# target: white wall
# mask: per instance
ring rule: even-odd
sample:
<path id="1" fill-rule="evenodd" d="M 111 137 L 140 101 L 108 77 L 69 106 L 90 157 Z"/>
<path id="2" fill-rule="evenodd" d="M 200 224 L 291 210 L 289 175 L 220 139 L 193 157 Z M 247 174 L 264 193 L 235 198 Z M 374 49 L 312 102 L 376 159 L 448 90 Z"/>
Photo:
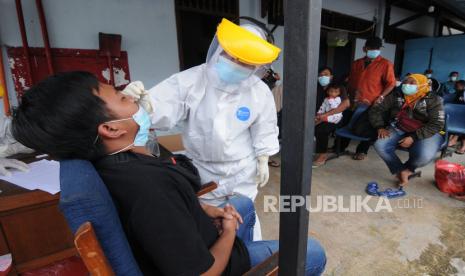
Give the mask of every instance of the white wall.
<path id="1" fill-rule="evenodd" d="M 148 88 L 174 73 L 179 71 L 179 66 L 174 1 L 158 0 L 51 0 L 43 0 L 51 46 L 55 48 L 69 48 L 98 49 L 98 32 L 122 34 L 122 49 L 128 52 L 130 72 L 132 80 L 142 80 Z M 3 50 L 5 63 L 7 63 L 4 46 L 22 46 L 14 1 L 10 0 L 0 0 L 0 40 Z M 35 4 L 35 1 L 22 1 L 29 45 L 33 47 L 43 47 L 41 31 Z M 6 69 L 9 92 L 14 90 L 10 71 Z"/>

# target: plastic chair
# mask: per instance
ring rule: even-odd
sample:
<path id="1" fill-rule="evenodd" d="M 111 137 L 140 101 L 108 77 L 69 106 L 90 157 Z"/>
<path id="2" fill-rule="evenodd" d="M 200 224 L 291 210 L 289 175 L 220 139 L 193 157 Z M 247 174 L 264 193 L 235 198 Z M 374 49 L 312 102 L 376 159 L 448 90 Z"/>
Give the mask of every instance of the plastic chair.
<path id="1" fill-rule="evenodd" d="M 456 99 L 456 94 L 454 93 L 450 93 L 452 94 L 445 94 L 442 96 L 444 104 L 454 103 Z"/>
<path id="2" fill-rule="evenodd" d="M 362 114 L 364 112 L 368 109 L 369 105 L 359 105 L 354 112 L 348 125 L 345 126 L 336 130 L 335 134 L 336 136 L 336 153 L 338 158 L 340 155 L 340 137 L 348 138 L 348 139 L 360 141 L 369 141 L 370 139 L 369 137 L 365 137 L 354 135 L 351 131 L 355 123 L 359 118 Z"/>
<path id="3" fill-rule="evenodd" d="M 117 213 L 115 206 L 105 185 L 93 166 L 89 161 L 81 160 L 66 160 L 60 162 L 60 184 L 61 190 L 59 206 L 75 235 L 74 241 L 76 248 L 91 276 L 136 275 L 143 275 L 140 270 L 130 248 Z M 276 253 L 262 263 L 251 269 L 251 275 L 276 275 L 277 271 L 278 258 Z M 198 197 L 213 190 L 217 187 L 217 183 L 212 182 L 202 185 L 202 189 L 196 193 Z"/>
<path id="4" fill-rule="evenodd" d="M 89 161 L 81 160 L 66 160 L 60 162 L 60 185 L 61 189 L 59 206 L 73 232 L 77 233 L 79 227 L 87 222 L 91 223 L 96 234 L 100 239 L 100 244 L 111 268 L 115 275 L 143 276 L 135 260 L 125 235 L 114 204 L 110 195 L 105 185 L 93 166 Z M 87 269 L 94 275 L 112 275 L 107 273 L 97 274 L 95 268 L 88 267 L 85 262 Z M 97 271 L 107 272 L 107 270 L 101 268 Z M 82 259 L 86 262 L 86 257 Z"/>
<path id="5" fill-rule="evenodd" d="M 449 103 L 444 105 L 445 113 L 449 115 L 448 130 L 449 133 L 456 134 L 465 134 L 465 105 L 459 104 L 453 104 Z"/>

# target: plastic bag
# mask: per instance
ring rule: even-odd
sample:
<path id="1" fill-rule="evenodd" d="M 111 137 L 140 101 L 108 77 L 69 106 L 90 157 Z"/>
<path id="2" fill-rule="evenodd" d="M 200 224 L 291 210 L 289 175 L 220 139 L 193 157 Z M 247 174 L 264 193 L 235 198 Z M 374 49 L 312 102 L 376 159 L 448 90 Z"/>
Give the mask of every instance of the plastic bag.
<path id="1" fill-rule="evenodd" d="M 440 191 L 450 194 L 457 195 L 465 195 L 465 167 L 459 164 L 454 163 L 443 160 L 438 160 L 435 165 L 435 176 L 436 184 Z"/>

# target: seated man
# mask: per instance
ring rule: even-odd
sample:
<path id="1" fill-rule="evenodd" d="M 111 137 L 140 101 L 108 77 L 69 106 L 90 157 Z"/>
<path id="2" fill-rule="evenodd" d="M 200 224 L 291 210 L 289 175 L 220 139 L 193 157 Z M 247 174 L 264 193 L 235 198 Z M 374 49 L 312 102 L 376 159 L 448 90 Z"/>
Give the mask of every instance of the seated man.
<path id="1" fill-rule="evenodd" d="M 369 118 L 372 126 L 378 130 L 378 139 L 374 146 L 378 154 L 384 161 L 392 174 L 397 176 L 400 186 L 404 186 L 408 184 L 409 178 L 417 168 L 425 166 L 433 160 L 444 140 L 440 132 L 444 129 L 445 119 L 444 109 L 441 98 L 431 93 L 431 89 L 427 77 L 421 74 L 411 74 L 404 80 L 400 91 L 396 90 L 392 93 L 381 103 L 373 106 L 369 112 Z M 398 146 L 409 150 L 409 158 L 404 164 L 395 153 Z M 386 120 L 385 115 L 389 118 Z"/>
<path id="2" fill-rule="evenodd" d="M 136 104 L 133 99 L 120 93 L 111 86 L 100 83 L 92 74 L 85 72 L 67 72 L 47 78 L 25 93 L 13 119 L 13 132 L 16 139 L 25 145 L 59 159 L 76 158 L 92 160 L 109 191 L 117 207 L 124 230 L 135 257 L 144 275 L 240 275 L 264 260 L 277 250 L 278 241 L 251 241 L 251 235 L 242 239 L 235 236 L 242 218 L 231 205 L 221 208 L 200 204 L 193 189 L 198 183 L 198 176 L 166 160 L 161 160 L 151 155 L 144 146 L 147 141 L 150 120 L 144 109 Z M 308 243 L 308 256 L 306 266 L 307 275 L 320 275 L 324 269 L 326 260 L 323 248 L 315 241 L 310 239 Z M 249 204 L 252 208 L 252 202 L 244 197 L 241 204 Z M 253 223 L 244 224 L 251 232 Z"/>

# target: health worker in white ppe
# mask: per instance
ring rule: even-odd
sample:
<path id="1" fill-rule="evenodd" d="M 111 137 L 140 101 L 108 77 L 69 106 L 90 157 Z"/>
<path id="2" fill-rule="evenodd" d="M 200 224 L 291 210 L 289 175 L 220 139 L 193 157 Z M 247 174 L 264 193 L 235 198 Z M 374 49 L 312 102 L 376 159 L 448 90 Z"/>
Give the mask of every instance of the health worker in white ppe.
<path id="1" fill-rule="evenodd" d="M 4 175 L 7 176 L 11 175 L 11 170 L 28 171 L 29 169 L 27 164 L 15 159 L 5 158 L 14 154 L 23 153 L 32 153 L 32 150 L 24 146 L 15 140 L 11 132 L 11 117 L 4 116 L 0 116 L 0 175 Z"/>
<path id="2" fill-rule="evenodd" d="M 182 136 L 187 155 L 198 169 L 203 183 L 214 181 L 220 186 L 216 189 L 200 198 L 204 203 L 217 206 L 222 204 L 232 195 L 241 194 L 254 200 L 258 192 L 257 186 L 263 187 L 267 184 L 269 177 L 268 158 L 279 151 L 277 118 L 273 96 L 268 87 L 261 79 L 267 68 L 278 56 L 281 49 L 266 41 L 265 31 L 258 26 L 250 24 L 239 26 L 223 18 L 208 51 L 206 63 L 173 75 L 146 92 L 141 82 L 133 82 L 122 92 L 137 99 L 146 110 L 153 111 L 151 115 L 153 126 L 158 130 L 169 130 L 179 123 L 183 123 Z M 255 240 L 262 238 L 258 222 L 253 233 Z"/>

